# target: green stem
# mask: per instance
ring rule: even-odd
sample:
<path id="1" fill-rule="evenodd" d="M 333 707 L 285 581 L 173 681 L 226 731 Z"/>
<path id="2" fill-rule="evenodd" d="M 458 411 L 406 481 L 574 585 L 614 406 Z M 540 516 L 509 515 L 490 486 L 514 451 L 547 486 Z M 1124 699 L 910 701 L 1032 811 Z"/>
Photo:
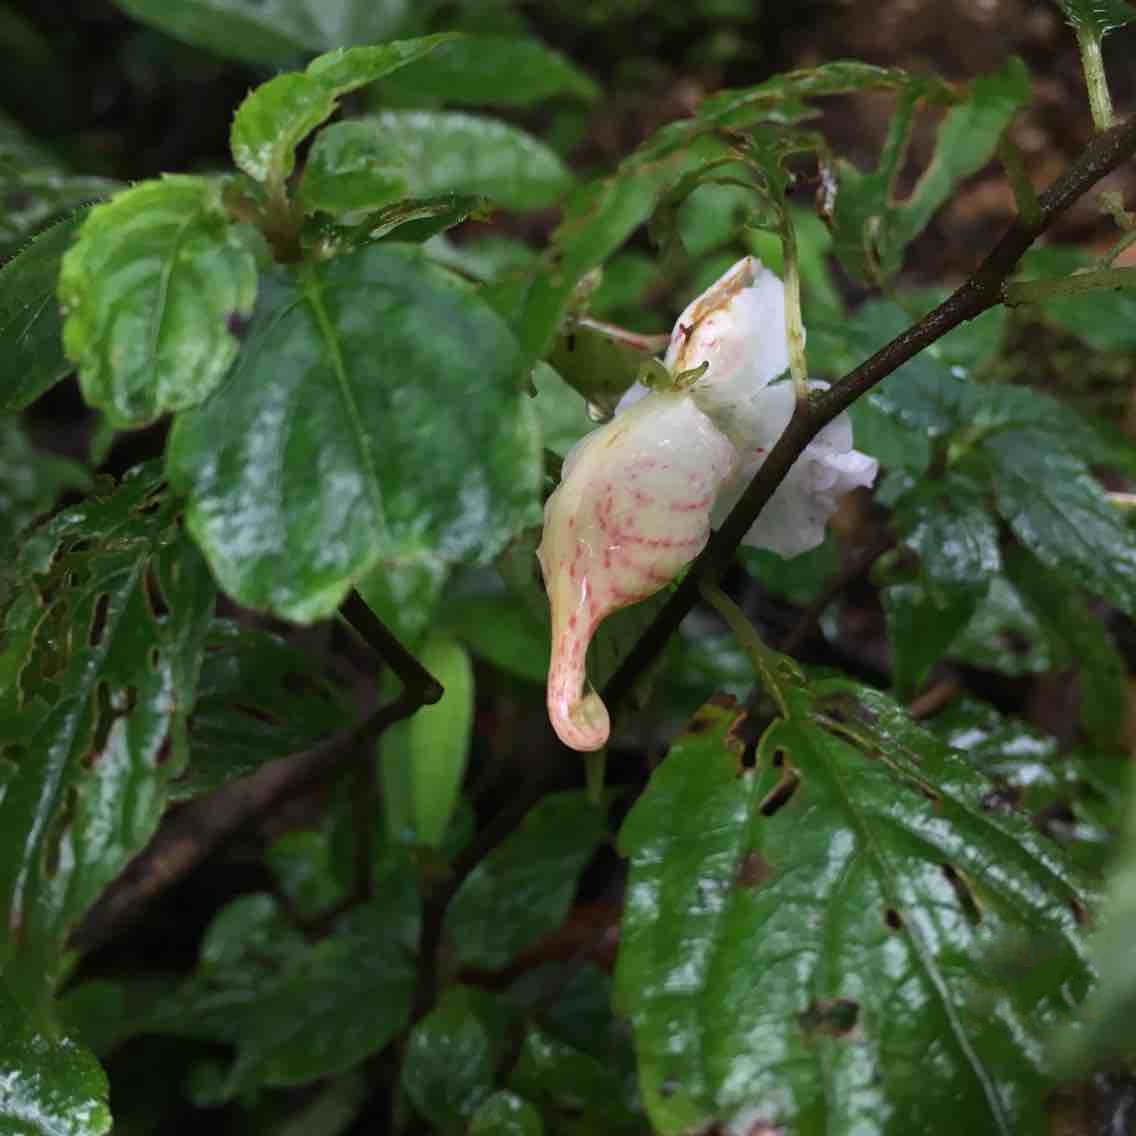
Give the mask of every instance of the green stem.
<path id="1" fill-rule="evenodd" d="M 1113 124 L 1112 102 L 1104 66 L 1101 48 L 1101 37 L 1091 29 L 1083 25 L 1077 28 L 1077 37 L 1094 125 L 1098 131 L 1104 131 Z"/>
<path id="2" fill-rule="evenodd" d="M 1018 215 L 1024 223 L 1031 226 L 1037 224 L 1040 216 L 1040 207 L 1035 189 L 1026 172 L 1020 150 L 1007 135 L 1003 134 L 999 142 L 998 155 L 1005 171 L 1014 196 Z"/>
<path id="3" fill-rule="evenodd" d="M 1136 227 L 1133 227 L 1122 236 L 1118 241 L 1099 257 L 1096 263 L 1100 268 L 1107 268 L 1127 249 L 1136 243 Z"/>
<path id="4" fill-rule="evenodd" d="M 756 676 L 776 703 L 783 716 L 789 717 L 788 700 L 778 671 L 789 661 L 778 652 L 766 645 L 752 624 L 739 607 L 715 584 L 707 581 L 702 583 L 700 589 L 703 596 L 724 620 L 751 662 Z"/>
<path id="5" fill-rule="evenodd" d="M 787 209 L 782 210 L 781 234 L 783 247 L 785 298 L 785 323 L 789 354 L 790 368 L 796 399 L 800 404 L 808 400 L 808 371 L 805 350 L 805 336 L 801 308 L 799 262 L 794 228 Z"/>
<path id="6" fill-rule="evenodd" d="M 1099 290 L 1113 290 L 1123 288 L 1136 288 L 1136 268 L 1122 267 L 1086 271 L 1062 277 L 1010 283 L 1005 286 L 1003 301 L 1008 306 L 1016 306 L 1043 301 L 1054 297 L 1076 295 Z"/>

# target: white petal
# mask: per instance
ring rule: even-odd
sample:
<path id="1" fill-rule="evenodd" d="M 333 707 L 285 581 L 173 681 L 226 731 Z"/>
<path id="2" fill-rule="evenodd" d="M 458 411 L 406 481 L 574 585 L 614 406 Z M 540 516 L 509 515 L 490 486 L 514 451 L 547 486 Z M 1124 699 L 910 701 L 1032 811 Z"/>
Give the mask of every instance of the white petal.
<path id="1" fill-rule="evenodd" d="M 651 393 L 650 388 L 637 380 L 629 387 L 621 397 L 615 409 L 615 414 L 618 415 Z"/>

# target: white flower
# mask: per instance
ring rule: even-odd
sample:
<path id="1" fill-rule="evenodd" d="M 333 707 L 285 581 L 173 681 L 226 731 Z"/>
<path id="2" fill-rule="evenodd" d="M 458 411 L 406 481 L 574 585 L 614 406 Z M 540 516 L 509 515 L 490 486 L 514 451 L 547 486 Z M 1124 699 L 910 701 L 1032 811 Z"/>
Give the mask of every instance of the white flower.
<path id="1" fill-rule="evenodd" d="M 552 646 L 547 695 L 550 718 L 562 742 L 579 750 L 599 749 L 610 733 L 608 714 L 597 694 L 586 692 L 585 652 L 597 626 L 612 611 L 650 596 L 670 582 L 704 547 L 713 521 L 718 523 L 735 503 L 788 424 L 795 404 L 792 384 L 773 382 L 788 369 L 783 284 L 753 258 L 746 256 L 679 315 L 664 362 L 673 378 L 706 368 L 687 385 L 653 393 L 638 383 L 621 400 L 614 420 L 585 437 L 565 459 L 561 483 L 546 503 L 544 532 L 538 553 L 552 610 Z M 840 498 L 852 488 L 873 483 L 878 468 L 875 460 L 852 449 L 851 422 L 844 413 L 825 427 L 801 454 L 744 541 L 790 558 L 818 545 Z"/>

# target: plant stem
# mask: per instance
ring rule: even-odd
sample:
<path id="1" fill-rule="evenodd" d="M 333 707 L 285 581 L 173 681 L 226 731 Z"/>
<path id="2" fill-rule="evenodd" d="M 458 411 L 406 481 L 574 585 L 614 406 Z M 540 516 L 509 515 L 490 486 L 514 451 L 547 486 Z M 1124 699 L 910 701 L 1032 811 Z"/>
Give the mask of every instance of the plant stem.
<path id="1" fill-rule="evenodd" d="M 1107 130 L 1112 126 L 1113 118 L 1112 102 L 1104 66 L 1101 47 L 1102 37 L 1089 27 L 1082 25 L 1077 28 L 1077 38 L 1090 104 L 1091 114 L 1097 131 Z"/>
<path id="2" fill-rule="evenodd" d="M 367 605 L 357 591 L 353 590 L 340 608 L 340 614 L 357 633 L 391 669 L 406 689 L 416 697 L 420 705 L 430 705 L 439 701 L 444 692 L 440 683 L 403 645 L 389 630 Z"/>
<path id="3" fill-rule="evenodd" d="M 1054 297 L 1076 295 L 1099 290 L 1114 290 L 1124 288 L 1136 288 L 1136 267 L 1104 268 L 1076 273 L 1067 276 L 1029 281 L 1008 283 L 1005 287 L 1003 301 L 1007 306 L 1016 306 L 1043 301 Z"/>
<path id="4" fill-rule="evenodd" d="M 786 429 L 722 526 L 712 535 L 706 547 L 604 687 L 603 696 L 610 708 L 627 695 L 663 648 L 699 598 L 702 581 L 715 581 L 730 563 L 739 544 L 787 473 L 816 434 L 854 401 L 947 332 L 1001 302 L 1006 280 L 1033 241 L 1090 188 L 1136 152 L 1136 122 L 1133 118 L 1095 136 L 1076 161 L 1039 196 L 1039 217 L 1031 224 L 1019 216 L 969 279 L 933 310 L 812 401 L 798 405 Z"/>
<path id="5" fill-rule="evenodd" d="M 801 310 L 799 262 L 795 231 L 787 208 L 783 208 L 781 216 L 781 236 L 782 240 L 785 294 L 785 326 L 791 374 L 797 403 L 808 401 L 808 371 L 805 350 L 805 336 Z"/>
<path id="6" fill-rule="evenodd" d="M 1026 172 L 1020 150 L 1005 132 L 999 141 L 998 154 L 1014 196 L 1018 215 L 1026 225 L 1036 224 L 1041 213 L 1036 191 Z"/>
<path id="7" fill-rule="evenodd" d="M 625 328 L 588 317 L 580 317 L 575 321 L 578 326 L 594 332 L 613 341 L 651 355 L 658 354 L 666 350 L 669 343 L 669 336 L 658 334 L 645 334 L 634 332 Z"/>

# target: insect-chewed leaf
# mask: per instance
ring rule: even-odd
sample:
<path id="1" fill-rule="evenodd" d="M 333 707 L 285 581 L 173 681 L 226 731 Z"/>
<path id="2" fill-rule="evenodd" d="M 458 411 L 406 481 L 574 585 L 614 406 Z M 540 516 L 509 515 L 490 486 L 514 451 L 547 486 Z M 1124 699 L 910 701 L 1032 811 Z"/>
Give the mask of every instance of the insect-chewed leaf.
<path id="1" fill-rule="evenodd" d="M 143 425 L 167 411 L 184 409 L 202 400 L 217 386 L 236 357 L 240 342 L 238 330 L 251 313 L 256 295 L 257 269 L 249 230 L 231 224 L 225 211 L 219 181 L 201 177 L 171 176 L 134 186 L 91 210 L 62 263 L 58 290 L 65 314 L 63 341 L 68 357 L 77 365 L 84 397 L 118 426 Z"/>
<path id="2" fill-rule="evenodd" d="M 0 966 L 10 987 L 30 1006 L 42 1008 L 59 973 L 61 952 L 69 930 L 106 885 L 152 834 L 165 803 L 167 784 L 185 762 L 185 719 L 191 707 L 215 590 L 200 555 L 176 525 L 174 511 L 152 473 L 137 470 L 112 496 L 91 498 L 67 510 L 26 539 L 19 561 L 23 583 L 10 597 L 2 617 L 6 635 L 0 657 L 0 871 Z"/>
<path id="3" fill-rule="evenodd" d="M 794 699 L 792 717 L 771 726 L 759 745 L 755 769 L 744 768 L 741 743 L 732 737 L 740 713 L 711 703 L 677 742 L 625 822 L 619 841 L 631 864 L 617 973 L 617 1005 L 632 1021 L 643 1093 L 654 1127 L 662 1133 L 690 1132 L 716 1122 L 743 1130 L 918 1132 L 976 1131 L 1009 1134 L 1040 1130 L 1045 1084 L 1042 1037 L 1064 1011 L 1064 998 L 1082 996 L 1089 978 L 1075 924 L 1083 908 L 1075 877 L 1057 848 L 1033 830 L 1026 818 L 985 807 L 990 783 L 961 757 L 916 726 L 886 696 L 834 680 Z"/>

